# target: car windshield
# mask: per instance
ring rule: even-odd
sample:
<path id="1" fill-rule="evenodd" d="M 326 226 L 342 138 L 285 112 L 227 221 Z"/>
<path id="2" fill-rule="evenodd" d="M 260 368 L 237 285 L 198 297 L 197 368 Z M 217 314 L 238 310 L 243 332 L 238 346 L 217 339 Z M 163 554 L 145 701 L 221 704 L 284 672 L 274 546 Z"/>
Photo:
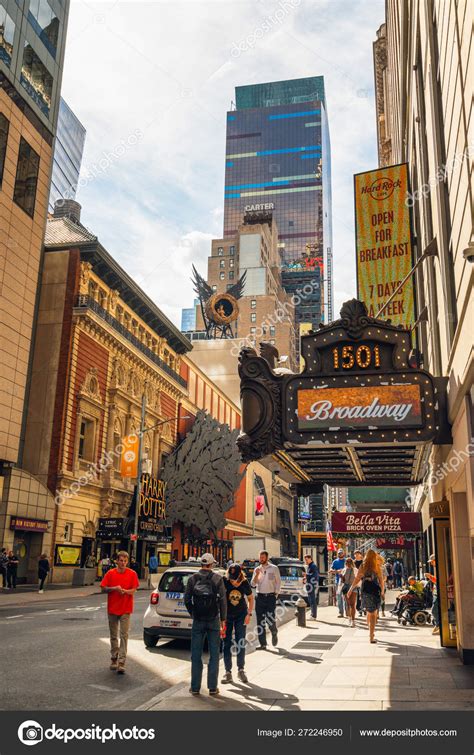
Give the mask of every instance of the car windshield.
<path id="1" fill-rule="evenodd" d="M 305 572 L 305 568 L 301 566 L 297 566 L 280 564 L 278 568 L 279 568 L 280 574 L 282 578 L 302 578 Z"/>
<path id="2" fill-rule="evenodd" d="M 158 588 L 160 592 L 171 592 L 184 593 L 189 577 L 195 572 L 166 572 L 162 577 L 159 583 L 159 587 Z"/>

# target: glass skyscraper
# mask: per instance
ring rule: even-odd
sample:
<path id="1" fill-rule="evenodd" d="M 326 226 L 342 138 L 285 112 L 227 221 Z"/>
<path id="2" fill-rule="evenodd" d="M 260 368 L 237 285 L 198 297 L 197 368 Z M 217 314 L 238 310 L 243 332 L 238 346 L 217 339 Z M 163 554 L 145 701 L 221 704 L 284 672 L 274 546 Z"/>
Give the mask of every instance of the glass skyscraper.
<path id="1" fill-rule="evenodd" d="M 60 101 L 56 138 L 54 151 L 52 177 L 49 201 L 49 212 L 53 211 L 55 202 L 59 199 L 75 199 L 82 161 L 86 132 L 87 131 L 61 96 Z"/>
<path id="2" fill-rule="evenodd" d="M 330 144 L 323 76 L 300 79 L 236 87 L 235 108 L 227 113 L 224 230 L 225 238 L 235 235 L 245 212 L 252 209 L 272 210 L 278 226 L 283 285 L 289 294 L 304 290 L 296 307 L 296 323 L 316 326 L 322 321 L 332 320 L 332 282 L 330 278 L 332 249 Z"/>

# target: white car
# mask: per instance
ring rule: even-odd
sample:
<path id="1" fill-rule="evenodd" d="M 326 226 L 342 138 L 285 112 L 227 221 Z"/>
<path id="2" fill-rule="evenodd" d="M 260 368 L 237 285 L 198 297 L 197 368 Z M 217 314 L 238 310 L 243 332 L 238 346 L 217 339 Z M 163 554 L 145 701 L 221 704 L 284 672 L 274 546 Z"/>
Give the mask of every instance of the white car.
<path id="1" fill-rule="evenodd" d="M 155 647 L 161 637 L 191 639 L 192 620 L 184 604 L 184 595 L 189 577 L 201 568 L 200 562 L 186 562 L 169 569 L 161 575 L 157 588 L 151 593 L 150 600 L 143 619 L 143 638 L 146 647 Z M 214 570 L 222 576 L 226 573 L 221 569 Z"/>
<path id="2" fill-rule="evenodd" d="M 292 601 L 296 600 L 300 597 L 307 598 L 307 593 L 304 579 L 306 572 L 305 565 L 300 560 L 287 558 L 287 559 L 278 559 L 277 565 L 280 571 L 281 581 L 280 600 L 287 601 Z"/>

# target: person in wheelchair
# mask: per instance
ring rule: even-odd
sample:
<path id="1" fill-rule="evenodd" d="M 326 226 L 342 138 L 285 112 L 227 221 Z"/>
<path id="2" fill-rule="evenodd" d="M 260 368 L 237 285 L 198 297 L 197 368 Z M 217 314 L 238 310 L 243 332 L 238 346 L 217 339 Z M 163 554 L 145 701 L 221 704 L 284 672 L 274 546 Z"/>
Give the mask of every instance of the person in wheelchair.
<path id="1" fill-rule="evenodd" d="M 415 576 L 409 576 L 407 582 L 407 589 L 403 591 L 397 596 L 395 606 L 391 613 L 400 617 L 402 616 L 404 610 L 412 603 L 418 601 L 424 604 L 424 586 L 421 581 L 417 580 Z"/>

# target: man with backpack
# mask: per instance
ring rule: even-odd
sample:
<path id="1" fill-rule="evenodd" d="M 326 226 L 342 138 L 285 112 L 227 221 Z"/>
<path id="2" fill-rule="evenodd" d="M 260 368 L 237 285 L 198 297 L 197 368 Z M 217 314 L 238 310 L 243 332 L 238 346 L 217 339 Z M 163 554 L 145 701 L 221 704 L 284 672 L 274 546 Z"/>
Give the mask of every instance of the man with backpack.
<path id="1" fill-rule="evenodd" d="M 209 652 L 209 659 L 207 681 L 210 696 L 219 695 L 218 681 L 220 642 L 221 635 L 225 633 L 227 613 L 227 598 L 223 578 L 212 571 L 216 562 L 211 553 L 205 553 L 201 558 L 201 569 L 190 577 L 187 583 L 184 599 L 185 605 L 193 620 L 191 642 L 191 679 L 190 694 L 199 695 L 201 686 L 203 667 L 202 655 L 205 638 L 207 637 Z"/>
<path id="2" fill-rule="evenodd" d="M 403 580 L 403 566 L 401 560 L 397 559 L 394 564 L 393 569 L 393 579 L 395 588 L 401 588 Z"/>

